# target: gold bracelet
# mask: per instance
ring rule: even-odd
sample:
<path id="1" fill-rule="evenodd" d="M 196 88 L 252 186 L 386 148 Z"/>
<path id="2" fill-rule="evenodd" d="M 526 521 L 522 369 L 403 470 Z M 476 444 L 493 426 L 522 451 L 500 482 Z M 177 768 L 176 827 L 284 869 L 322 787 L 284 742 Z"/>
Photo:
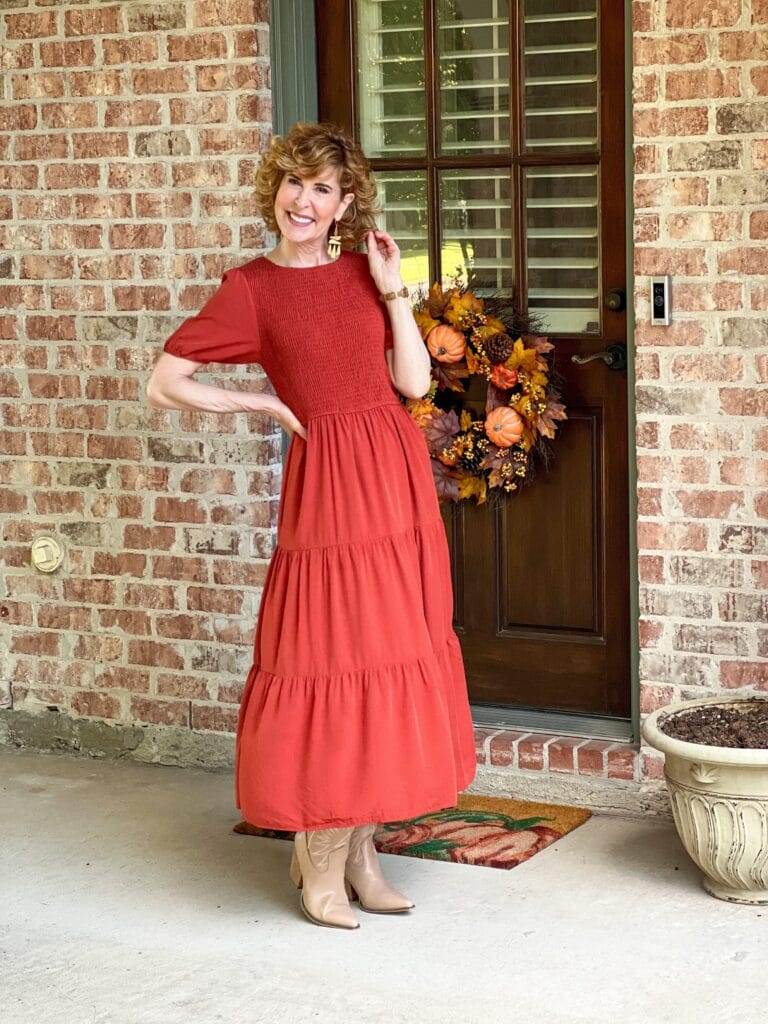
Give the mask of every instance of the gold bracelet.
<path id="1" fill-rule="evenodd" d="M 379 300 L 385 301 L 399 297 L 409 298 L 409 292 L 407 286 L 403 285 L 401 289 L 397 291 L 392 291 L 379 295 Z"/>

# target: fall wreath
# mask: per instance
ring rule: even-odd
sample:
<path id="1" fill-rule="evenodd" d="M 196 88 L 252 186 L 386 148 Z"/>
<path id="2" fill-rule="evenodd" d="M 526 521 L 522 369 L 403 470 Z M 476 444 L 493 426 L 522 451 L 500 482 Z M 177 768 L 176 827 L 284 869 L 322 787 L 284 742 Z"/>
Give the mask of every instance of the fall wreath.
<path id="1" fill-rule="evenodd" d="M 567 419 L 564 405 L 560 402 L 562 379 L 554 368 L 554 345 L 535 331 L 541 327 L 533 318 L 522 316 L 506 297 L 479 298 L 456 278 L 446 291 L 439 282 L 417 293 L 413 313 L 430 354 L 432 381 L 428 393 L 420 399 L 404 399 L 406 408 L 425 434 L 439 498 L 454 502 L 472 498 L 479 505 L 493 497 L 494 505 L 533 480 L 537 461 L 549 465 L 557 421 Z"/>

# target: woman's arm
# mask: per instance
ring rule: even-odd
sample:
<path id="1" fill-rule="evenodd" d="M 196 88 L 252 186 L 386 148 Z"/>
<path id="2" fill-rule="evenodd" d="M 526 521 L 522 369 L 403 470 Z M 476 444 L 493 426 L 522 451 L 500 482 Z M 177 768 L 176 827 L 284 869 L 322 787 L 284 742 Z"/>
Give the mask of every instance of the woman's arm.
<path id="1" fill-rule="evenodd" d="M 156 408 L 211 412 L 263 412 L 274 417 L 291 436 L 295 433 L 306 440 L 306 429 L 290 409 L 275 394 L 228 389 L 197 382 L 191 378 L 199 368 L 208 363 L 260 365 L 262 357 L 260 337 L 250 286 L 241 269 L 235 268 L 223 274 L 221 285 L 197 314 L 186 319 L 166 341 L 146 387 L 148 404 Z"/>
<path id="2" fill-rule="evenodd" d="M 409 297 L 398 296 L 385 301 L 389 318 L 393 342 L 392 348 L 385 351 L 392 381 L 396 389 L 407 398 L 420 398 L 428 391 L 431 381 L 431 361 L 417 324 L 413 316 Z M 370 230 L 366 239 L 369 270 L 381 294 L 402 289 L 403 283 L 400 274 L 400 251 L 392 236 L 383 231 Z"/>
<path id="3" fill-rule="evenodd" d="M 429 389 L 431 382 L 431 361 L 417 324 L 413 316 L 409 298 L 400 297 L 386 301 L 393 338 L 393 348 L 385 350 L 391 377 L 394 385 L 400 393 L 409 398 L 421 398 Z"/>
<path id="4" fill-rule="evenodd" d="M 276 395 L 229 390 L 192 380 L 192 376 L 204 363 L 162 352 L 146 385 L 148 404 L 154 408 L 177 409 L 211 412 L 263 411 L 274 415 L 282 404 Z"/>
<path id="5" fill-rule="evenodd" d="M 306 429 L 287 405 L 275 394 L 234 391 L 194 381 L 192 376 L 203 363 L 163 352 L 158 359 L 146 387 L 147 402 L 152 408 L 174 409 L 209 412 L 263 412 L 275 418 L 291 437 L 296 432 L 302 439 L 306 440 Z"/>

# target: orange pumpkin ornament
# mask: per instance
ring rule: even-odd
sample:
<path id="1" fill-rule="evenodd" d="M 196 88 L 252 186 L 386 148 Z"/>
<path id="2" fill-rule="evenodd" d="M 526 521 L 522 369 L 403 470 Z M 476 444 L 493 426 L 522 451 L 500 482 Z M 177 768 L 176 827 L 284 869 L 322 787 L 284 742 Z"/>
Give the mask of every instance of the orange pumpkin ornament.
<path id="1" fill-rule="evenodd" d="M 484 424 L 486 435 L 498 448 L 507 448 L 519 441 L 523 434 L 525 424 L 523 418 L 514 410 L 508 406 L 500 405 L 493 409 L 487 417 Z"/>
<path id="2" fill-rule="evenodd" d="M 464 334 L 455 328 L 445 324 L 440 324 L 431 330 L 427 336 L 426 342 L 430 353 L 438 362 L 451 363 L 460 361 L 466 353 L 466 340 Z"/>

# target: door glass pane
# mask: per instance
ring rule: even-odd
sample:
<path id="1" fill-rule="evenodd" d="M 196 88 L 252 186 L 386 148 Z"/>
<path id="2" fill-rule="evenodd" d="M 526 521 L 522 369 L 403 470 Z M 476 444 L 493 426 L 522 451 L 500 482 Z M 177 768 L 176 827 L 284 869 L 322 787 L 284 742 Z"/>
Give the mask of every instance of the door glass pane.
<path id="1" fill-rule="evenodd" d="M 439 0 L 436 4 L 439 82 L 440 127 L 439 146 L 444 154 L 463 154 L 481 152 L 497 153 L 507 150 L 509 145 L 509 0 Z"/>
<path id="2" fill-rule="evenodd" d="M 524 0 L 524 131 L 526 148 L 530 150 L 547 147 L 594 148 L 598 142 L 597 0 Z M 616 59 L 624 60 L 623 54 L 617 54 Z"/>
<path id="3" fill-rule="evenodd" d="M 400 171 L 377 171 L 375 175 L 378 189 L 378 200 L 383 209 L 379 219 L 379 227 L 393 236 L 401 252 L 401 275 L 405 284 L 411 289 L 420 285 L 429 286 L 427 192 L 426 174 L 422 171 L 404 170 Z"/>
<path id="4" fill-rule="evenodd" d="M 531 168 L 526 171 L 525 180 L 527 280 L 529 310 L 544 317 L 544 330 L 551 333 L 591 333 L 600 331 L 598 255 L 598 172 L 595 166 L 570 166 L 572 167 Z"/>
<path id="5" fill-rule="evenodd" d="M 471 289 L 484 293 L 511 294 L 513 273 L 510 178 L 509 169 L 464 169 L 440 172 L 440 210 L 441 273 L 444 281 L 458 272 Z"/>
<path id="6" fill-rule="evenodd" d="M 359 140 L 368 157 L 425 154 L 426 136 L 426 100 L 424 62 L 423 0 L 359 0 L 355 3 L 356 53 L 356 72 L 358 95 Z"/>

